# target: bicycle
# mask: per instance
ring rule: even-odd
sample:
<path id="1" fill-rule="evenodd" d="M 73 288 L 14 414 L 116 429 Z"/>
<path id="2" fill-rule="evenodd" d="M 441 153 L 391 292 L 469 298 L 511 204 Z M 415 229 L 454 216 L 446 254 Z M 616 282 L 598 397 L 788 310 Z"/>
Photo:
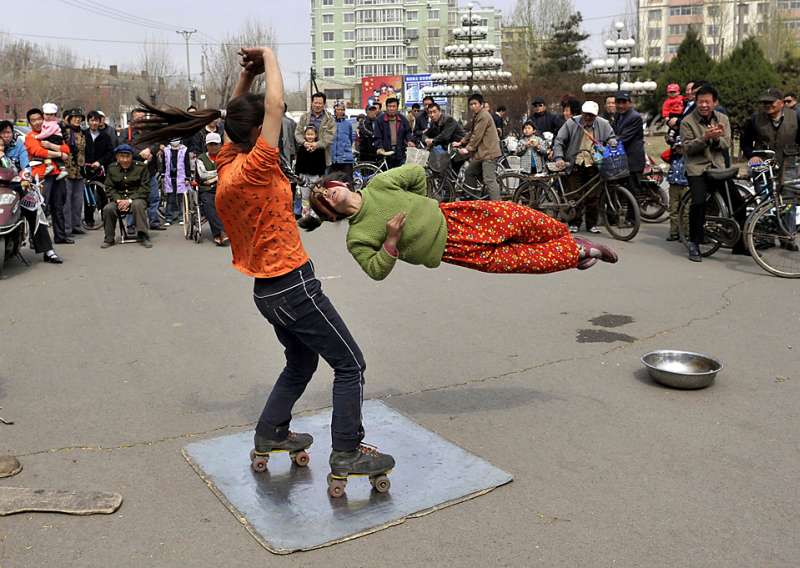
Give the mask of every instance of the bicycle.
<path id="1" fill-rule="evenodd" d="M 565 171 L 557 169 L 554 163 L 548 161 L 547 166 L 549 174 L 508 174 L 518 176 L 518 187 L 513 196 L 514 202 L 527 205 L 567 224 L 576 219 L 581 204 L 597 191 L 601 192 L 599 200 L 599 211 L 603 225 L 612 237 L 618 240 L 628 241 L 634 238 L 640 229 L 641 215 L 637 201 L 628 189 L 616 183 L 626 178 L 627 174 L 614 178 L 606 179 L 599 173 L 577 189 L 568 192 L 564 186 L 563 179 L 566 175 Z"/>
<path id="2" fill-rule="evenodd" d="M 743 231 L 734 217 L 743 210 L 749 214 L 767 197 L 767 184 L 771 182 L 774 172 L 759 171 L 756 178 L 762 182 L 762 191 L 758 192 L 742 184 L 736 179 L 738 175 L 738 167 L 712 169 L 707 171 L 707 175 L 712 179 L 722 183 L 724 187 L 724 196 L 718 191 L 709 191 L 706 197 L 706 213 L 704 225 L 704 242 L 698 244 L 702 257 L 709 257 L 723 247 L 732 248 L 739 241 Z M 691 192 L 687 192 L 681 200 L 678 210 L 678 219 L 688 219 L 691 202 Z M 679 223 L 679 238 L 688 249 L 689 244 L 688 223 Z M 742 199 L 740 207 L 734 210 L 731 194 L 732 187 Z M 761 151 L 754 154 L 764 156 L 775 155 L 772 151 Z M 768 157 L 769 169 L 774 169 L 775 163 Z"/>
<path id="3" fill-rule="evenodd" d="M 183 230 L 185 239 L 195 241 L 195 243 L 200 243 L 202 239 L 202 225 L 208 221 L 205 218 L 202 214 L 201 208 L 196 188 L 192 185 L 183 196 L 183 217 L 184 221 Z"/>
<path id="4" fill-rule="evenodd" d="M 428 197 L 443 202 L 462 200 L 489 200 L 489 195 L 482 180 L 478 180 L 478 185 L 474 187 L 466 183 L 465 173 L 469 163 L 465 160 L 457 160 L 461 155 L 452 147 L 447 151 L 448 157 L 447 164 L 438 171 L 432 168 L 430 163 L 425 167 L 426 171 L 428 187 Z M 504 170 L 496 177 L 500 188 L 501 200 L 507 201 L 512 199 L 515 192 L 518 172 L 514 170 Z M 463 164 L 457 169 L 452 166 L 454 162 Z"/>
<path id="5" fill-rule="evenodd" d="M 102 212 L 103 207 L 107 204 L 107 198 L 103 181 L 105 178 L 105 169 L 101 166 L 98 171 L 89 170 L 88 168 L 84 168 L 84 201 L 85 207 L 92 207 L 92 222 L 87 222 L 84 215 L 81 225 L 84 229 L 91 231 L 97 230 L 103 227 Z"/>
<path id="6" fill-rule="evenodd" d="M 382 158 L 380 162 L 369 162 L 365 161 L 357 162 L 353 168 L 353 188 L 356 192 L 367 186 L 373 177 L 380 173 L 388 171 L 390 168 L 386 159 L 394 154 L 394 151 L 387 151 L 380 150 L 379 156 Z"/>

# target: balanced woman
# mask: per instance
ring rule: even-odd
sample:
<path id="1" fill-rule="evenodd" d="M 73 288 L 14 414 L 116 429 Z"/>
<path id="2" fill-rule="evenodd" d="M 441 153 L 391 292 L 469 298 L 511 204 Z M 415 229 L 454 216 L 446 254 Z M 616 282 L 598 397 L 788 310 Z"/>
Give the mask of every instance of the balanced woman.
<path id="1" fill-rule="evenodd" d="M 600 260 L 614 264 L 618 259 L 616 253 L 608 246 L 573 237 L 565 225 L 536 210 L 510 202 L 484 201 L 460 201 L 441 204 L 426 196 L 427 186 L 425 171 L 421 166 L 408 165 L 377 175 L 360 193 L 351 191 L 345 182 L 330 178 L 312 192 L 311 203 L 320 218 L 329 221 L 348 220 L 347 247 L 352 256 L 372 279 L 381 280 L 388 276 L 398 259 L 434 269 L 444 262 L 491 273 L 549 273 L 573 268 L 588 269 Z"/>
<path id="2" fill-rule="evenodd" d="M 288 451 L 297 465 L 305 465 L 309 456 L 304 452 L 314 441 L 309 434 L 290 432 L 292 409 L 316 371 L 320 355 L 334 368 L 331 469 L 329 492 L 332 496 L 342 496 L 348 475 L 382 476 L 394 467 L 394 458 L 361 443 L 364 437 L 361 412 L 365 364 L 361 351 L 341 318 L 324 293 L 301 241 L 292 210 L 293 196 L 289 182 L 281 171 L 278 144 L 284 107 L 282 76 L 276 57 L 270 48 L 242 49 L 242 71 L 232 99 L 226 109 L 225 144 L 216 159 L 218 175 L 216 207 L 230 238 L 234 267 L 254 279 L 254 300 L 261 313 L 273 327 L 279 341 L 285 348 L 286 364 L 274 386 L 256 427 L 252 463 L 253 470 L 264 471 L 270 453 Z M 209 110 L 188 113 L 176 108 L 158 109 L 139 100 L 151 114 L 138 125 L 149 132 L 141 140 L 152 142 L 189 136 L 221 116 L 221 111 Z M 266 70 L 266 95 L 249 94 L 254 78 Z M 375 488 L 388 490 L 388 480 L 384 475 Z"/>

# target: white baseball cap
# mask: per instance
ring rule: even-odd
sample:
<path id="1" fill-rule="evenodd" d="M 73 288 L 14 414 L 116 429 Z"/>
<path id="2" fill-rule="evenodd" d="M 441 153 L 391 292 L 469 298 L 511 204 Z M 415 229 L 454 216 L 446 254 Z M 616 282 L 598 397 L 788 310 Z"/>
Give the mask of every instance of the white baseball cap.
<path id="1" fill-rule="evenodd" d="M 43 104 L 42 109 L 43 113 L 46 114 L 57 114 L 58 112 L 58 107 L 55 103 L 47 103 Z"/>
<path id="2" fill-rule="evenodd" d="M 209 133 L 206 135 L 205 142 L 207 144 L 221 144 L 221 138 L 219 134 L 214 132 L 215 133 Z"/>
<path id="3" fill-rule="evenodd" d="M 587 101 L 581 106 L 582 113 L 595 115 L 596 117 L 599 113 L 599 106 L 596 102 L 592 101 Z"/>

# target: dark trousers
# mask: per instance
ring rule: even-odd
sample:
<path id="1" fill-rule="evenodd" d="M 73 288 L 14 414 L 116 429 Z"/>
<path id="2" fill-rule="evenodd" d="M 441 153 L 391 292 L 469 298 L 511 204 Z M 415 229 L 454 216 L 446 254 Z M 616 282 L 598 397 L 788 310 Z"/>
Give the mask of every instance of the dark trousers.
<path id="1" fill-rule="evenodd" d="M 44 193 L 44 197 L 48 212 L 51 218 L 55 242 L 64 241 L 67 237 L 65 220 L 66 188 L 65 179 L 57 180 L 55 176 L 50 176 L 45 178 Z"/>
<path id="2" fill-rule="evenodd" d="M 598 188 L 594 188 L 592 192 L 576 209 L 576 217 L 570 224 L 580 227 L 582 219 L 585 219 L 585 224 L 587 229 L 597 226 L 599 215 L 599 202 L 601 194 Z M 572 192 L 589 182 L 592 178 L 598 174 L 598 169 L 594 166 L 587 167 L 574 165 L 571 172 L 566 180 L 568 192 Z M 576 194 L 569 199 L 576 201 L 592 187 L 584 189 L 582 194 Z"/>
<path id="3" fill-rule="evenodd" d="M 129 210 L 133 217 L 137 233 L 140 237 L 149 238 L 147 207 L 147 202 L 143 199 L 134 199 Z M 116 202 L 111 200 L 103 209 L 103 216 L 105 236 L 105 242 L 114 243 L 117 223 L 120 213 Z"/>
<path id="4" fill-rule="evenodd" d="M 333 395 L 333 415 L 331 429 L 333 450 L 350 451 L 357 448 L 364 436 L 361 413 L 365 365 L 361 351 L 334 307 L 322 291 L 320 282 L 314 277 L 313 264 L 309 262 L 284 276 L 268 279 L 255 279 L 254 300 L 259 310 L 273 327 L 278 339 L 285 349 L 286 365 L 277 380 L 263 410 L 256 429 L 257 434 L 277 441 L 287 435 L 286 428 L 291 420 L 293 407 L 302 394 L 317 368 L 320 355 L 334 370 Z"/>
<path id="5" fill-rule="evenodd" d="M 220 236 L 224 230 L 223 224 L 217 213 L 215 205 L 215 191 L 203 191 L 198 193 L 199 201 L 211 229 L 212 235 L 216 237 Z"/>
<path id="6" fill-rule="evenodd" d="M 644 190 L 641 183 L 643 172 L 631 172 L 628 178 L 628 187 L 635 199 L 638 201 Z M 627 217 L 629 221 L 633 222 L 635 218 L 634 209 L 628 207 Z"/>
<path id="7" fill-rule="evenodd" d="M 32 236 L 32 241 L 34 249 L 36 253 L 44 253 L 53 249 L 53 244 L 47 226 L 41 224 L 36 229 L 37 212 L 20 207 L 22 215 L 26 220 L 29 228 L 29 232 Z"/>
<path id="8" fill-rule="evenodd" d="M 165 221 L 171 223 L 178 221 L 183 219 L 183 204 L 184 194 L 181 194 L 174 192 L 166 194 L 166 210 Z"/>
<path id="9" fill-rule="evenodd" d="M 391 149 L 394 150 L 394 154 L 390 156 L 386 156 L 387 166 L 391 169 L 404 165 L 406 160 L 406 151 L 405 147 L 397 146 Z"/>
<path id="10" fill-rule="evenodd" d="M 699 176 L 687 176 L 691 198 L 691 203 L 689 215 L 690 242 L 701 244 L 705 241 L 704 227 L 706 215 L 706 199 L 710 192 L 715 191 L 725 195 L 725 182 L 714 180 L 705 175 Z M 735 188 L 731 187 L 730 193 L 731 199 L 732 213 L 742 232 L 747 215 L 743 199 Z M 742 236 L 734 246 L 734 251 L 740 252 L 745 250 Z"/>

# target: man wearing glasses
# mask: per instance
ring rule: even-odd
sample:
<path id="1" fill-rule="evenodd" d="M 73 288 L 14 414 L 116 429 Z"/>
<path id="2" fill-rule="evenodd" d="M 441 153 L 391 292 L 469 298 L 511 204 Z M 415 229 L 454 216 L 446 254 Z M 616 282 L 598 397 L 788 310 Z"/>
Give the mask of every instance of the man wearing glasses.
<path id="1" fill-rule="evenodd" d="M 535 97 L 532 102 L 532 114 L 530 118 L 534 123 L 537 132 L 541 136 L 546 132 L 551 132 L 554 138 L 565 121 L 560 115 L 553 113 L 547 111 L 544 97 Z"/>

